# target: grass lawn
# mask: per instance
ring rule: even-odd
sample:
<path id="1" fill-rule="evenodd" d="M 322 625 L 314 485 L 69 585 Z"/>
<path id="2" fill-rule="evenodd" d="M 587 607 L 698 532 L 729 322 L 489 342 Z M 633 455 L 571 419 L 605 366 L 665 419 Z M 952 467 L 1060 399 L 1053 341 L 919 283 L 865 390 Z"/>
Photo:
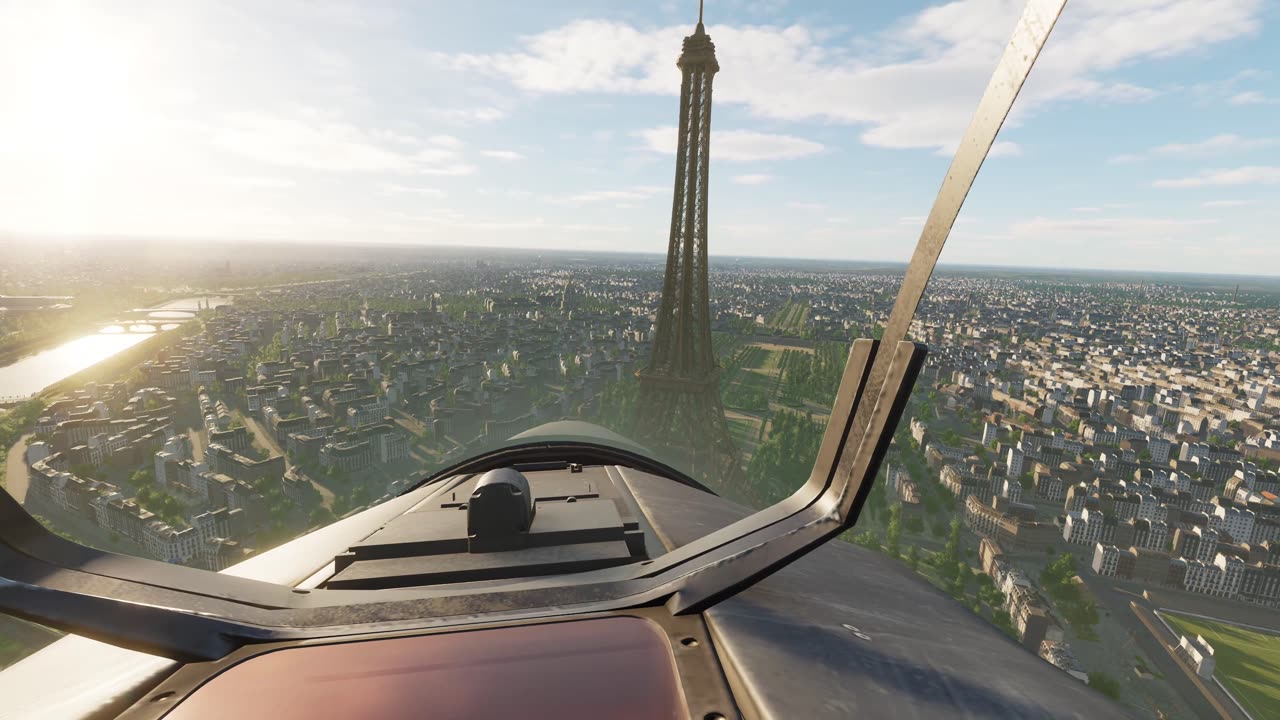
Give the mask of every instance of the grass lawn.
<path id="1" fill-rule="evenodd" d="M 740 388 L 743 390 L 757 390 L 769 394 L 775 384 L 773 378 L 761 372 L 743 369 L 733 376 L 729 383 L 729 388 Z"/>
<path id="2" fill-rule="evenodd" d="M 754 449 L 758 442 L 761 420 L 755 417 L 738 415 L 730 416 L 726 418 L 732 438 L 740 448 L 749 450 Z"/>
<path id="3" fill-rule="evenodd" d="M 1257 720 L 1280 720 L 1280 635 L 1263 633 L 1227 624 L 1165 612 L 1161 614 L 1165 620 L 1180 633 L 1193 637 L 1198 634 L 1208 640 L 1215 650 L 1215 676 L 1249 712 Z"/>
<path id="4" fill-rule="evenodd" d="M 748 346 L 744 356 L 742 367 L 745 369 L 776 369 L 780 360 L 781 352 L 764 348 L 759 345 L 754 344 Z"/>
<path id="5" fill-rule="evenodd" d="M 780 369 L 783 353 L 783 351 L 774 349 L 766 349 L 768 355 L 758 368 L 767 371 L 776 371 Z"/>

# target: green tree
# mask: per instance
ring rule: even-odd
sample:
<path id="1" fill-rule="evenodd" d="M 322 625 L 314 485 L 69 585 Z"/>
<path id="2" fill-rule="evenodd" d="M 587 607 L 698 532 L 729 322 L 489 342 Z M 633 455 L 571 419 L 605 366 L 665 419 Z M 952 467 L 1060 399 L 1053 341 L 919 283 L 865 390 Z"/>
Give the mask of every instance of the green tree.
<path id="1" fill-rule="evenodd" d="M 318 505 L 313 508 L 309 514 L 309 521 L 312 526 L 320 526 L 329 524 L 335 519 L 332 511 L 322 505 Z"/>
<path id="2" fill-rule="evenodd" d="M 954 596 L 958 598 L 962 597 L 965 593 L 967 585 L 973 574 L 966 562 L 959 561 L 953 566 L 952 575 L 953 579 L 949 587 L 949 592 Z"/>
<path id="3" fill-rule="evenodd" d="M 1016 641 L 1018 639 L 1016 631 L 1013 627 L 1010 619 L 1007 614 L 1001 611 L 994 611 L 992 617 L 993 624 L 1006 633 L 1008 636 Z"/>
<path id="4" fill-rule="evenodd" d="M 912 544 L 907 555 L 906 561 L 911 570 L 918 571 L 920 561 L 918 545 Z"/>
<path id="5" fill-rule="evenodd" d="M 943 553 L 945 561 L 954 565 L 959 561 L 962 549 L 961 546 L 961 520 L 957 517 L 952 520 L 950 527 L 950 532 L 948 540 L 944 548 Z"/>
<path id="6" fill-rule="evenodd" d="M 878 550 L 880 549 L 880 544 L 873 531 L 868 530 L 855 536 L 854 543 L 867 548 Z"/>
<path id="7" fill-rule="evenodd" d="M 0 486 L 5 485 L 5 473 L 7 465 L 7 454 L 10 447 L 14 445 L 23 433 L 30 429 L 42 414 L 45 407 L 43 401 L 36 399 L 24 402 L 6 412 L 0 412 Z"/>
<path id="8" fill-rule="evenodd" d="M 1006 601 L 1005 594 L 991 584 L 984 584 L 979 590 L 979 597 L 987 604 L 995 610 L 1001 609 Z"/>
<path id="9" fill-rule="evenodd" d="M 1043 569 L 1040 578 L 1041 584 L 1048 587 L 1060 584 L 1067 581 L 1076 574 L 1076 565 L 1074 556 L 1069 553 L 1064 553 Z"/>
<path id="10" fill-rule="evenodd" d="M 889 518 L 886 530 L 886 552 L 891 556 L 896 558 L 900 556 L 900 542 L 902 530 L 901 513 L 901 505 L 896 503 L 889 508 Z"/>
<path id="11" fill-rule="evenodd" d="M 813 421 L 809 415 L 788 411 L 779 411 L 772 418 L 768 439 L 756 450 L 747 468 L 747 486 L 744 492 L 752 502 L 771 504 L 785 498 L 808 477 L 821 442 L 823 427 Z"/>
<path id="12" fill-rule="evenodd" d="M 1121 686 L 1118 680 L 1103 672 L 1100 671 L 1088 672 L 1088 685 L 1093 688 L 1113 699 L 1119 699 L 1121 690 Z"/>
<path id="13" fill-rule="evenodd" d="M 935 515 L 942 510 L 942 503 L 932 494 L 927 494 L 924 499 L 924 507 L 927 514 L 931 516 Z M 940 538 L 945 532 L 945 525 L 944 527 L 943 533 L 938 535 Z"/>
<path id="14" fill-rule="evenodd" d="M 371 499 L 371 494 L 367 486 L 362 484 L 354 489 L 351 497 L 353 505 L 358 507 L 366 505 Z"/>

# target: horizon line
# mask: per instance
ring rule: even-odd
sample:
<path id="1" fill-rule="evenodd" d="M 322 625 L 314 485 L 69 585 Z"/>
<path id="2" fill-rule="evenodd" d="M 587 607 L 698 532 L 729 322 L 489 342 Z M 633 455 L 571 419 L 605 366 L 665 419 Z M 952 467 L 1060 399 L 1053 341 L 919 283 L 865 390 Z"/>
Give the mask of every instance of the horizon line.
<path id="1" fill-rule="evenodd" d="M 175 236 L 96 233 L 26 233 L 0 230 L 0 242 L 40 239 L 53 239 L 87 241 L 96 240 L 122 240 L 152 242 L 211 242 L 228 245 L 241 244 L 316 245 L 354 249 L 431 249 L 565 253 L 584 253 L 604 255 L 664 257 L 666 253 L 658 251 L 598 249 L 505 245 L 469 245 L 452 243 L 328 240 L 305 240 L 286 238 L 230 238 L 214 236 L 179 235 Z M 1154 273 L 1165 275 L 1280 280 L 1280 275 L 1258 275 L 1213 271 L 1202 272 L 1135 268 L 1120 269 L 1058 266 L 1010 265 L 991 263 L 939 262 L 935 269 L 965 268 L 973 269 L 1025 270 L 1041 272 L 1133 274 Z M 759 260 L 773 260 L 786 262 L 825 263 L 833 262 L 907 268 L 910 260 L 880 260 L 849 258 L 710 253 L 708 258 Z"/>

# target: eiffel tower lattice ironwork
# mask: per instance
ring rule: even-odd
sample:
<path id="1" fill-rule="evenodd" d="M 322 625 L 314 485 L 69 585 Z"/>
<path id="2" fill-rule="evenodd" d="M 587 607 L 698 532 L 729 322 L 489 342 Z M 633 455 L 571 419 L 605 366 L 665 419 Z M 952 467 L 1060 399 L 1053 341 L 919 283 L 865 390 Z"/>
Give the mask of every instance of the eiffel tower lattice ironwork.
<path id="1" fill-rule="evenodd" d="M 713 76 L 719 69 L 713 45 L 702 24 L 701 9 L 694 34 L 685 38 L 677 65 L 682 71 L 679 131 L 670 236 L 662 296 L 657 317 L 656 336 L 649 365 L 639 372 L 639 435 L 651 449 L 670 464 L 696 478 L 724 482 L 739 471 L 738 451 L 730 437 L 720 397 L 720 374 L 711 339 L 708 281 L 707 212 L 709 148 Z"/>

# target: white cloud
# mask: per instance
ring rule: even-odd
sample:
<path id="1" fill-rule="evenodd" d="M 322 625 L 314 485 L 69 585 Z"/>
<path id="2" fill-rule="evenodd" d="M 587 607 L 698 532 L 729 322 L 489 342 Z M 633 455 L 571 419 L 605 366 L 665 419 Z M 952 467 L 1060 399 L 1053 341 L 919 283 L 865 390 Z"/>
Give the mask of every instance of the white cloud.
<path id="1" fill-rule="evenodd" d="M 617 202 L 637 201 L 647 199 L 666 191 L 667 189 L 655 186 L 635 186 L 630 188 L 610 190 L 597 190 L 578 193 L 569 196 L 548 198 L 549 201 L 557 204 L 578 205 L 612 201 Z"/>
<path id="2" fill-rule="evenodd" d="M 800 26 L 710 26 L 722 70 L 716 79 L 716 101 L 745 106 L 755 116 L 781 120 L 820 120 L 866 126 L 860 138 L 869 145 L 899 148 L 947 148 L 958 140 L 1023 8 L 1022 0 L 960 0 L 922 11 L 870 45 L 879 54 L 868 58 L 849 51 L 847 43 L 829 43 L 833 31 Z M 1066 11 L 1028 83 L 1022 110 L 1057 99 L 1090 97 L 1105 101 L 1134 101 L 1152 97 L 1154 90 L 1105 79 L 1106 73 L 1133 62 L 1173 56 L 1257 32 L 1262 0 L 1143 0 L 1124 4 L 1106 0 L 1081 0 Z M 556 94 L 575 93 L 676 94 L 680 82 L 671 62 L 688 26 L 642 29 L 620 21 L 581 20 L 522 39 L 519 48 L 492 54 L 435 55 L 435 60 L 455 68 L 501 76 L 527 92 Z"/>
<path id="3" fill-rule="evenodd" d="M 395 216 L 411 227 L 420 230 L 443 228 L 491 233 L 500 232 L 541 230 L 592 233 L 610 233 L 624 231 L 625 227 L 587 223 L 565 223 L 551 221 L 541 216 L 499 220 L 488 218 L 478 219 L 453 210 L 442 210 L 430 215 L 399 214 Z"/>
<path id="4" fill-rule="evenodd" d="M 274 114 L 254 111 L 229 113 L 213 131 L 213 144 L 222 149 L 263 164 L 328 172 L 415 173 L 434 175 L 467 175 L 475 170 L 463 161 L 455 149 L 462 143 L 449 135 L 430 137 L 428 146 L 416 138 L 395 133 L 369 130 L 310 111 L 294 115 Z"/>
<path id="5" fill-rule="evenodd" d="M 1160 91 L 1153 89 L 1122 82 L 1118 82 L 1091 88 L 1091 94 L 1099 99 L 1113 102 L 1130 103 L 1150 100 L 1160 95 Z"/>
<path id="6" fill-rule="evenodd" d="M 787 204 L 791 208 L 801 210 L 809 210 L 813 211 L 826 209 L 827 205 L 823 203 L 798 201 L 792 201 Z"/>
<path id="7" fill-rule="evenodd" d="M 224 185 L 257 189 L 286 189 L 295 187 L 297 183 L 290 179 L 284 178 L 257 176 L 224 176 L 216 179 L 219 183 Z"/>
<path id="8" fill-rule="evenodd" d="M 429 137 L 429 141 L 433 144 L 442 147 L 456 150 L 462 147 L 464 143 L 456 137 L 445 134 L 440 134 Z"/>
<path id="9" fill-rule="evenodd" d="M 1269 101 L 1263 93 L 1256 91 L 1246 91 L 1233 94 L 1228 101 L 1234 105 L 1242 105 L 1263 104 Z"/>
<path id="10" fill-rule="evenodd" d="M 229 114 L 223 126 L 216 130 L 214 141 L 219 147 L 259 162 L 273 165 L 325 171 L 362 172 L 411 171 L 414 166 L 411 152 L 380 140 L 364 130 L 342 122 L 313 117 L 303 120 L 256 112 Z"/>
<path id="11" fill-rule="evenodd" d="M 992 146 L 987 157 L 1018 156 L 1022 155 L 1022 147 L 1016 143 L 1005 141 L 996 141 Z"/>
<path id="12" fill-rule="evenodd" d="M 816 154 L 825 148 L 819 143 L 790 135 L 762 133 L 742 130 L 713 130 L 710 142 L 713 157 L 719 160 L 748 162 L 747 161 L 791 159 Z M 649 150 L 667 154 L 674 154 L 677 148 L 678 130 L 675 126 L 664 126 L 636 132 Z"/>
<path id="13" fill-rule="evenodd" d="M 1014 142 L 1006 141 L 996 141 L 992 145 L 988 153 L 989 158 L 1008 156 L 1019 156 L 1023 153 L 1021 146 Z M 936 154 L 941 156 L 948 157 L 954 156 L 959 145 L 959 142 L 953 142 L 938 148 Z"/>
<path id="14" fill-rule="evenodd" d="M 498 107 L 488 107 L 432 109 L 427 113 L 452 124 L 486 123 L 496 121 L 506 116 L 506 112 Z"/>
<path id="15" fill-rule="evenodd" d="M 1274 138 L 1245 138 L 1235 134 L 1225 133 L 1212 136 L 1204 140 L 1193 142 L 1170 143 L 1154 147 L 1143 152 L 1117 155 L 1108 159 L 1109 164 L 1129 164 L 1141 162 L 1151 156 L 1174 157 L 1203 157 L 1255 150 L 1275 146 L 1279 141 Z"/>
<path id="16" fill-rule="evenodd" d="M 1142 160 L 1142 156 L 1139 154 L 1120 154 L 1112 157 L 1108 159 L 1108 163 L 1113 164 L 1130 164 L 1138 162 Z"/>
<path id="17" fill-rule="evenodd" d="M 783 229 L 774 225 L 754 223 L 726 223 L 722 224 L 713 224 L 711 231 L 713 236 L 739 239 L 775 239 L 783 234 Z"/>
<path id="18" fill-rule="evenodd" d="M 463 163 L 452 163 L 436 166 L 426 166 L 417 168 L 416 172 L 423 175 L 442 176 L 461 176 L 470 175 L 475 172 L 475 167 L 471 165 Z"/>
<path id="19" fill-rule="evenodd" d="M 1208 220 L 1195 220 L 1189 221 L 1164 218 L 1135 217 L 1079 218 L 1053 219 L 1044 217 L 1036 217 L 1029 220 L 1015 223 L 1010 226 L 1010 232 L 1016 236 L 1040 236 L 1063 233 L 1093 236 L 1122 236 L 1146 234 L 1167 234 L 1171 232 L 1184 232 L 1195 226 L 1208 224 L 1213 222 Z"/>
<path id="20" fill-rule="evenodd" d="M 1275 145 L 1277 141 L 1271 138 L 1244 138 L 1234 134 L 1218 134 L 1200 142 L 1186 143 L 1172 143 L 1156 147 L 1151 150 L 1152 154 L 1171 156 L 1201 156 L 1258 149 Z"/>
<path id="21" fill-rule="evenodd" d="M 523 160 L 525 156 L 518 152 L 509 150 L 486 150 L 479 153 L 483 156 L 496 159 L 508 161 Z"/>
<path id="22" fill-rule="evenodd" d="M 766 183 L 774 179 L 775 176 L 768 174 L 748 174 L 736 175 L 731 178 L 732 183 L 744 185 L 758 185 Z"/>
<path id="23" fill-rule="evenodd" d="M 410 194 L 438 197 L 446 194 L 438 188 L 413 186 L 392 183 L 382 184 L 381 189 L 385 192 L 391 194 Z"/>
<path id="24" fill-rule="evenodd" d="M 1201 207 L 1208 208 L 1218 208 L 1241 207 L 1253 205 L 1254 201 L 1244 200 L 1220 200 L 1206 201 L 1201 203 Z"/>
<path id="25" fill-rule="evenodd" d="M 1280 184 L 1280 166 L 1245 166 L 1232 169 L 1218 169 L 1206 170 L 1195 176 L 1180 178 L 1156 180 L 1152 186 L 1160 188 L 1181 188 L 1215 186 L 1262 185 Z"/>

